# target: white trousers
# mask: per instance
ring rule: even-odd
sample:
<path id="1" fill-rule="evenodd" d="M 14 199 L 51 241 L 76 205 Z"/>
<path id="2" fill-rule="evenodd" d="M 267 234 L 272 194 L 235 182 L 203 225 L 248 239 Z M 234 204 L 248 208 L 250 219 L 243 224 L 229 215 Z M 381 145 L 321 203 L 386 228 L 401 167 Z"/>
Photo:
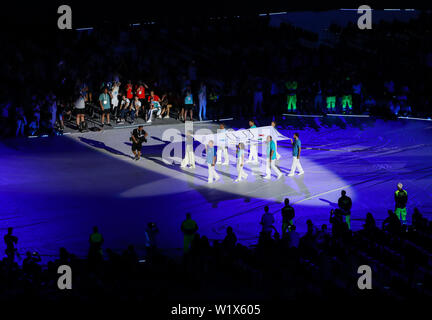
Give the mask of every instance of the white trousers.
<path id="1" fill-rule="evenodd" d="M 224 164 L 229 164 L 228 149 L 229 148 L 223 147 L 217 149 L 217 163 L 222 163 L 222 153 L 223 151 L 223 155 L 225 162 L 224 160 Z"/>
<path id="2" fill-rule="evenodd" d="M 154 108 L 150 110 L 149 109 L 148 116 L 148 120 L 151 120 L 152 118 L 153 112 L 155 111 L 157 112 L 157 116 L 159 116 L 161 113 L 161 108 Z"/>
<path id="3" fill-rule="evenodd" d="M 237 161 L 237 169 L 238 175 L 237 180 L 247 179 L 248 175 L 244 172 L 244 164 L 243 166 L 239 165 L 241 164 L 241 161 Z"/>
<path id="4" fill-rule="evenodd" d="M 193 146 L 191 145 L 186 145 L 186 152 L 185 157 L 182 161 L 181 163 L 181 167 L 185 167 L 189 165 L 193 167 L 195 167 L 195 160 Z"/>
<path id="5" fill-rule="evenodd" d="M 277 174 L 275 175 L 280 176 L 282 174 L 280 170 L 276 167 L 275 162 L 275 160 L 270 161 L 270 159 L 267 159 L 266 168 L 266 176 L 270 176 L 272 170 Z"/>
<path id="6" fill-rule="evenodd" d="M 220 177 L 218 173 L 216 171 L 214 166 L 212 166 L 212 164 L 207 163 L 208 169 L 208 182 L 211 183 L 215 180 L 218 180 Z"/>
<path id="7" fill-rule="evenodd" d="M 278 161 L 281 157 L 282 156 L 278 153 L 277 148 L 277 142 L 278 141 L 274 140 L 275 146 L 276 158 Z"/>
<path id="8" fill-rule="evenodd" d="M 117 99 L 112 99 L 112 103 L 114 109 L 115 108 L 118 106 L 119 100 Z"/>
<path id="9" fill-rule="evenodd" d="M 257 145 L 251 144 L 250 147 L 249 152 L 249 156 L 248 161 L 251 162 L 258 162 L 258 152 Z"/>
<path id="10" fill-rule="evenodd" d="M 296 157 L 294 155 L 292 165 L 291 167 L 290 174 L 295 174 L 296 169 L 298 169 L 299 173 L 302 173 L 303 171 L 303 169 L 300 163 L 300 160 Z"/>

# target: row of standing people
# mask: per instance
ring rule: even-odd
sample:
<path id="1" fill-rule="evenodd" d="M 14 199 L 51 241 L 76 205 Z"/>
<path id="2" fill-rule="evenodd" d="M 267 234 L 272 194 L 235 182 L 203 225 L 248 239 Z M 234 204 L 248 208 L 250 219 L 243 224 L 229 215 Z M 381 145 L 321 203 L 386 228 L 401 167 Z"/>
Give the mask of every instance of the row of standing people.
<path id="1" fill-rule="evenodd" d="M 228 146 L 221 146 L 215 147 L 214 141 L 210 140 L 206 146 L 206 162 L 208 169 L 208 183 L 212 183 L 218 181 L 220 177 L 216 170 L 216 164 L 229 165 Z M 249 155 L 248 159 L 245 158 L 245 144 L 241 142 L 236 145 L 236 164 L 238 176 L 234 181 L 239 182 L 247 179 L 248 175 L 244 170 L 245 163 L 254 164 L 259 164 L 258 149 L 257 144 L 250 144 Z M 284 175 L 276 165 L 276 161 L 280 160 L 281 156 L 277 150 L 277 142 L 270 134 L 266 138 L 266 165 L 265 174 L 262 178 L 269 180 L 273 170 L 278 180 Z M 298 175 L 303 175 L 304 171 L 300 162 L 301 146 L 301 142 L 299 138 L 299 133 L 295 133 L 291 141 L 293 149 L 293 157 L 291 170 L 288 176 L 293 176 L 298 169 Z M 181 166 L 183 168 L 189 167 L 195 169 L 195 157 L 193 145 L 193 140 L 192 131 L 186 132 L 186 152 L 185 157 L 182 161 Z M 250 119 L 249 124 L 251 129 L 257 128 L 254 121 Z M 225 126 L 221 124 L 218 132 L 225 132 Z M 276 124 L 274 121 L 270 124 L 275 128 Z M 222 158 L 224 158 L 224 162 L 222 164 Z"/>

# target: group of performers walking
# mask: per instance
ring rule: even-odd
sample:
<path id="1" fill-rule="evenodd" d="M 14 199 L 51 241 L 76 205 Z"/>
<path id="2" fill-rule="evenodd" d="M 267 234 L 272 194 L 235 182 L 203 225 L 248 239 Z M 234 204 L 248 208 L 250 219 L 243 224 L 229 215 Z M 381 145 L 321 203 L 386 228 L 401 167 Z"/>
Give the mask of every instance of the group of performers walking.
<path id="1" fill-rule="evenodd" d="M 218 181 L 220 177 L 216 170 L 216 164 L 225 165 L 229 165 L 229 161 L 228 148 L 226 144 L 224 146 L 224 138 L 221 138 L 219 142 L 223 142 L 216 146 L 213 140 L 206 142 L 206 162 L 208 169 L 208 183 L 212 183 Z M 236 159 L 237 177 L 233 182 L 239 182 L 247 179 L 248 175 L 244 169 L 245 164 L 259 164 L 258 149 L 258 145 L 251 143 L 249 149 L 249 155 L 247 161 L 245 154 L 245 143 L 239 142 L 236 146 Z M 270 134 L 266 138 L 266 165 L 265 174 L 262 178 L 270 180 L 273 171 L 278 179 L 282 178 L 283 174 L 276 165 L 276 161 L 280 159 L 281 155 L 277 151 L 277 142 Z M 291 170 L 288 176 L 293 176 L 298 169 L 298 176 L 305 173 L 300 163 L 301 143 L 297 132 L 291 140 L 293 151 L 293 160 Z M 185 157 L 180 164 L 182 168 L 190 167 L 195 169 L 195 158 L 193 146 L 193 141 L 192 130 L 186 133 L 186 152 Z M 226 130 L 222 123 L 219 128 L 218 133 L 224 133 Z M 250 129 L 256 128 L 254 121 L 249 121 Z M 274 121 L 270 124 L 275 128 L 276 124 Z"/>

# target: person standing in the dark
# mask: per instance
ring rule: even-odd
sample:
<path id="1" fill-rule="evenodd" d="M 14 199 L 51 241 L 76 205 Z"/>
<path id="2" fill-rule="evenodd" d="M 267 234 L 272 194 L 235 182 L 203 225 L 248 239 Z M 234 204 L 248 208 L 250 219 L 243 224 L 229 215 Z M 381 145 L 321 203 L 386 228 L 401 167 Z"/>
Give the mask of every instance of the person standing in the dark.
<path id="1" fill-rule="evenodd" d="M 335 238 L 337 238 L 343 235 L 345 231 L 349 230 L 348 229 L 348 225 L 344 222 L 344 217 L 342 213 L 342 210 L 338 209 L 332 209 L 330 213 L 330 218 L 329 220 L 332 225 L 332 233 Z"/>
<path id="2" fill-rule="evenodd" d="M 293 226 L 293 219 L 295 216 L 294 208 L 293 207 L 289 205 L 289 200 L 287 197 L 284 202 L 285 205 L 282 209 L 282 232 L 283 236 L 287 231 L 291 231 L 291 227 Z"/>
<path id="3" fill-rule="evenodd" d="M 107 118 L 107 125 L 111 126 L 110 122 L 110 118 L 111 102 L 112 96 L 111 92 L 108 91 L 108 87 L 104 87 L 103 91 L 104 92 L 100 94 L 99 99 L 99 103 L 101 110 L 102 115 L 101 120 L 101 126 L 103 127 L 105 123 L 105 114 Z"/>
<path id="4" fill-rule="evenodd" d="M 9 261 L 12 262 L 14 261 L 17 250 L 15 247 L 18 241 L 18 237 L 17 237 L 12 234 L 13 230 L 12 226 L 8 228 L 8 232 L 4 237 L 4 241 L 6 245 L 6 249 L 5 252 Z"/>
<path id="5" fill-rule="evenodd" d="M 197 223 L 193 220 L 192 220 L 190 212 L 186 214 L 186 219 L 182 222 L 181 227 L 181 231 L 183 232 L 184 238 L 183 246 L 184 248 L 184 253 L 185 253 L 189 252 L 191 244 L 193 240 L 198 229 L 198 227 Z"/>
<path id="6" fill-rule="evenodd" d="M 406 220 L 407 214 L 406 206 L 408 199 L 407 191 L 403 189 L 403 185 L 402 183 L 398 183 L 397 188 L 398 188 L 395 193 L 395 214 L 404 225 L 406 224 Z"/>
<path id="7" fill-rule="evenodd" d="M 394 234 L 398 234 L 399 233 L 401 229 L 401 225 L 400 221 L 396 215 L 392 210 L 388 210 L 388 217 L 383 221 L 382 225 L 382 229 L 385 231 L 387 231 Z"/>
<path id="8" fill-rule="evenodd" d="M 350 218 L 352 205 L 352 201 L 351 198 L 346 195 L 346 191 L 342 189 L 341 196 L 338 201 L 338 205 L 340 210 L 342 211 L 342 215 L 345 217 L 345 221 L 348 227 L 349 230 L 350 228 Z"/>
<path id="9" fill-rule="evenodd" d="M 144 130 L 142 125 L 140 125 L 140 126 L 132 131 L 131 139 L 132 143 L 132 151 L 134 155 L 134 160 L 139 160 L 141 156 L 142 142 L 147 142 L 146 138 L 148 135 L 146 131 Z"/>
<path id="10" fill-rule="evenodd" d="M 266 233 L 270 235 L 275 229 L 273 225 L 275 221 L 273 214 L 269 212 L 269 208 L 270 207 L 266 206 L 264 208 L 265 213 L 262 216 L 260 224 L 262 225 L 262 233 Z"/>
<path id="11" fill-rule="evenodd" d="M 90 236 L 89 241 L 90 246 L 89 251 L 89 260 L 91 260 L 95 262 L 99 262 L 102 258 L 103 253 L 102 249 L 102 245 L 104 241 L 103 236 L 99 233 L 97 225 L 93 227 L 93 232 Z"/>
<path id="12" fill-rule="evenodd" d="M 222 244 L 225 248 L 230 250 L 235 248 L 237 242 L 237 238 L 231 226 L 228 226 L 226 231 L 226 235 L 224 239 Z"/>
<path id="13" fill-rule="evenodd" d="M 157 237 L 159 233 L 159 230 L 156 224 L 152 222 L 149 222 L 145 231 L 145 244 L 148 258 L 149 257 L 153 257 L 156 251 L 157 247 Z"/>

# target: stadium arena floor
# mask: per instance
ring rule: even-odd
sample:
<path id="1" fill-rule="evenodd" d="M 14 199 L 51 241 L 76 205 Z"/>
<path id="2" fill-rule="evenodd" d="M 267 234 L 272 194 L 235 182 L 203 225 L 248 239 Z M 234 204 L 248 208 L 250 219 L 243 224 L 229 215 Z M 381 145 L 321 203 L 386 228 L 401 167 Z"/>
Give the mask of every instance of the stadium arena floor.
<path id="1" fill-rule="evenodd" d="M 143 145 L 143 158 L 138 162 L 132 160 L 129 137 L 132 128 L 122 128 L 52 137 L 9 139 L 0 141 L 0 230 L 5 235 L 7 227 L 12 226 L 19 238 L 18 249 L 22 255 L 28 250 L 37 251 L 46 258 L 56 255 L 60 246 L 79 256 L 86 255 L 91 227 L 97 224 L 105 240 L 104 247 L 120 251 L 133 243 L 139 253 L 144 251 L 144 230 L 148 222 L 155 222 L 160 229 L 159 246 L 168 251 L 181 252 L 182 240 L 180 225 L 188 211 L 199 226 L 199 232 L 212 240 L 224 238 L 226 227 L 232 226 L 240 242 L 248 245 L 256 242 L 260 229 L 259 222 L 266 204 L 275 215 L 277 230 L 281 229 L 280 203 L 288 196 L 296 211 L 295 223 L 301 233 L 306 232 L 306 219 L 311 219 L 317 227 L 329 223 L 329 210 L 336 206 L 342 189 L 353 199 L 352 230 L 361 228 L 367 212 L 372 212 L 379 226 L 387 215 L 387 209 L 393 209 L 396 185 L 400 180 L 409 193 L 408 220 L 416 206 L 429 219 L 432 215 L 432 123 L 427 121 L 406 120 L 386 121 L 368 118 L 334 117 L 287 117 L 278 121 L 278 131 L 289 137 L 299 131 L 303 149 L 301 161 L 306 175 L 267 181 L 261 178 L 265 164 L 247 166 L 248 182 L 233 183 L 236 173 L 234 151 L 230 150 L 230 166 L 217 166 L 217 171 L 222 175 L 219 183 L 207 185 L 207 168 L 198 155 L 196 169 L 181 169 L 178 163 L 184 151 L 183 143 L 169 140 L 168 129 L 183 137 L 184 124 L 174 121 L 153 124 L 144 128 L 149 134 L 148 143 Z M 291 164 L 291 149 L 289 141 L 278 141 L 278 152 L 283 156 L 277 164 L 283 173 L 288 174 Z M 247 121 L 228 121 L 226 127 L 236 129 L 247 127 Z M 194 123 L 194 130 L 204 128 L 216 131 L 216 123 Z M 170 153 L 173 164 L 164 161 L 161 154 L 164 149 Z M 264 121 L 257 126 L 269 125 L 269 121 Z M 4 244 L 0 243 L 0 252 L 4 252 Z"/>

